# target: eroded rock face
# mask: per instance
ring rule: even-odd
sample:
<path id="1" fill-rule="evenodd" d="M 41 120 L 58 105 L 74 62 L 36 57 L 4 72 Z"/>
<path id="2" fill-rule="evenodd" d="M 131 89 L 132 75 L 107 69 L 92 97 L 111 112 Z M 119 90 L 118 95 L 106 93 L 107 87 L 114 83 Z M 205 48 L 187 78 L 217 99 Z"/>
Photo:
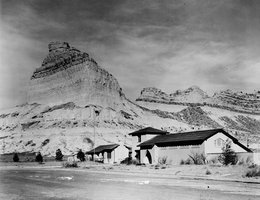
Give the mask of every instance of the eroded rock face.
<path id="1" fill-rule="evenodd" d="M 198 86 L 193 86 L 185 90 L 178 90 L 173 93 L 169 94 L 164 92 L 159 89 L 151 87 L 145 88 L 141 91 L 141 94 L 136 101 L 139 102 L 150 102 L 168 104 L 175 104 L 193 106 L 207 106 L 219 108 L 228 110 L 241 112 L 246 113 L 260 114 L 260 92 L 252 93 L 235 92 L 231 90 L 227 90 L 216 93 L 211 97 L 210 97 L 202 90 Z"/>
<path id="2" fill-rule="evenodd" d="M 41 67 L 37 68 L 33 74 L 31 78 L 31 79 L 35 79 L 44 77 L 49 76 L 59 71 L 61 71 L 73 66 L 87 61 L 91 61 L 95 63 L 94 59 L 89 58 L 89 55 L 78 50 L 70 46 L 68 43 L 64 42 L 52 42 L 48 45 L 49 51 L 49 53 L 43 61 Z"/>
<path id="3" fill-rule="evenodd" d="M 243 109 L 243 110 L 251 112 L 251 111 L 260 113 L 259 112 L 260 110 L 260 92 L 252 93 L 235 92 L 231 90 L 225 90 L 214 94 L 210 102 L 216 104 L 225 106 L 229 106 L 238 109 Z"/>
<path id="4" fill-rule="evenodd" d="M 152 87 L 144 88 L 141 92 L 141 94 L 137 101 L 144 101 L 142 100 L 149 101 L 155 101 L 169 103 L 173 102 L 188 103 L 199 103 L 209 98 L 207 94 L 197 86 L 193 86 L 185 90 L 178 90 L 173 93 L 169 94 L 168 94 L 164 92 L 159 89 Z"/>
<path id="5" fill-rule="evenodd" d="M 90 58 L 88 54 L 80 51 L 72 47 L 66 42 L 52 42 L 48 45 L 49 53 L 43 61 L 42 66 L 36 69 L 31 78 L 31 79 L 28 91 L 28 103 L 53 104 L 71 102 L 73 102 L 78 105 L 86 105 L 91 103 L 114 108 L 118 106 L 121 98 L 125 98 L 117 81 L 110 73 L 98 66 L 94 59 Z"/>

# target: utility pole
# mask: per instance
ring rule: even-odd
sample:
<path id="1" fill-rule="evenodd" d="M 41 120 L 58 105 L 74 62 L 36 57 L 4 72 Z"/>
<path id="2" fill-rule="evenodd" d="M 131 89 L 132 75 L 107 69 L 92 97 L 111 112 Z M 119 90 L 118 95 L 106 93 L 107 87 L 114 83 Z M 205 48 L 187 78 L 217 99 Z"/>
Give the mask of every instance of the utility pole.
<path id="1" fill-rule="evenodd" d="M 96 125 L 96 118 L 99 114 L 99 111 L 94 109 L 94 145 L 93 160 L 95 164 L 95 144 L 96 142 L 95 143 L 96 131 L 96 127 L 95 129 Z"/>

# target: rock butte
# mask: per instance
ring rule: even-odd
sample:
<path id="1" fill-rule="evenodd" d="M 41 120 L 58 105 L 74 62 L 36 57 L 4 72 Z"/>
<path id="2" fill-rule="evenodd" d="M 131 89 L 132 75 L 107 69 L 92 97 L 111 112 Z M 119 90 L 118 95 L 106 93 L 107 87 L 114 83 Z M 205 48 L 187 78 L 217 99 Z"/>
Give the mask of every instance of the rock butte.
<path id="1" fill-rule="evenodd" d="M 49 53 L 43 61 L 41 67 L 37 68 L 32 75 L 28 90 L 28 96 L 27 103 L 54 104 L 59 104 L 69 102 L 74 102 L 75 104 L 83 106 L 91 103 L 115 108 L 120 101 L 124 96 L 120 87 L 117 81 L 110 73 L 98 66 L 94 59 L 90 58 L 88 54 L 80 51 L 65 42 L 52 42 L 48 45 Z"/>

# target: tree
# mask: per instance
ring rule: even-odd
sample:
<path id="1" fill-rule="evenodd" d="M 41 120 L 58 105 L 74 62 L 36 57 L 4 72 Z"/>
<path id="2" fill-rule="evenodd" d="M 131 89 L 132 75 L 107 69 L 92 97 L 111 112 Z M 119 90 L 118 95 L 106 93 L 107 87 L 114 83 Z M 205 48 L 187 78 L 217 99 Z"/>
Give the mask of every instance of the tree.
<path id="1" fill-rule="evenodd" d="M 82 151 L 81 148 L 77 154 L 77 158 L 81 161 L 85 161 L 85 155 Z"/>
<path id="2" fill-rule="evenodd" d="M 238 159 L 237 155 L 233 149 L 231 147 L 231 142 L 232 141 L 228 140 L 224 143 L 224 146 L 222 148 L 222 153 L 219 157 L 218 160 L 224 165 L 232 164 L 233 165 L 237 163 Z"/>
<path id="3" fill-rule="evenodd" d="M 63 157 L 63 155 L 60 149 L 57 149 L 56 152 L 56 158 L 54 158 L 58 161 L 62 161 Z"/>
<path id="4" fill-rule="evenodd" d="M 15 162 L 19 162 L 19 158 L 17 153 L 14 153 L 13 160 Z"/>
<path id="5" fill-rule="evenodd" d="M 35 161 L 41 163 L 43 162 L 43 158 L 40 152 L 38 152 L 36 156 L 36 157 Z"/>

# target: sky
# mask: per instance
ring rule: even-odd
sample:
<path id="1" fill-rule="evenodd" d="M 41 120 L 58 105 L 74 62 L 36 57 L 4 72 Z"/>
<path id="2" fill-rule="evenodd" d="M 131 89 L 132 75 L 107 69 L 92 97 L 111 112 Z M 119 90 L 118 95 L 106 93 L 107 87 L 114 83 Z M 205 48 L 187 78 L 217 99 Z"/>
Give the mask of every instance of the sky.
<path id="1" fill-rule="evenodd" d="M 48 43 L 52 41 L 65 41 L 80 50 L 89 53 L 97 62 L 101 66 L 115 76 L 127 97 L 133 100 L 137 98 L 144 87 L 156 87 L 170 94 L 178 89 L 185 89 L 191 86 L 196 85 L 210 94 L 222 90 L 230 89 L 238 91 L 252 92 L 260 89 L 260 0 L 254 0 L 121 0 L 0 0 L 0 109 L 24 103 L 28 84 L 33 71 L 41 65 L 42 61 L 48 53 Z"/>

